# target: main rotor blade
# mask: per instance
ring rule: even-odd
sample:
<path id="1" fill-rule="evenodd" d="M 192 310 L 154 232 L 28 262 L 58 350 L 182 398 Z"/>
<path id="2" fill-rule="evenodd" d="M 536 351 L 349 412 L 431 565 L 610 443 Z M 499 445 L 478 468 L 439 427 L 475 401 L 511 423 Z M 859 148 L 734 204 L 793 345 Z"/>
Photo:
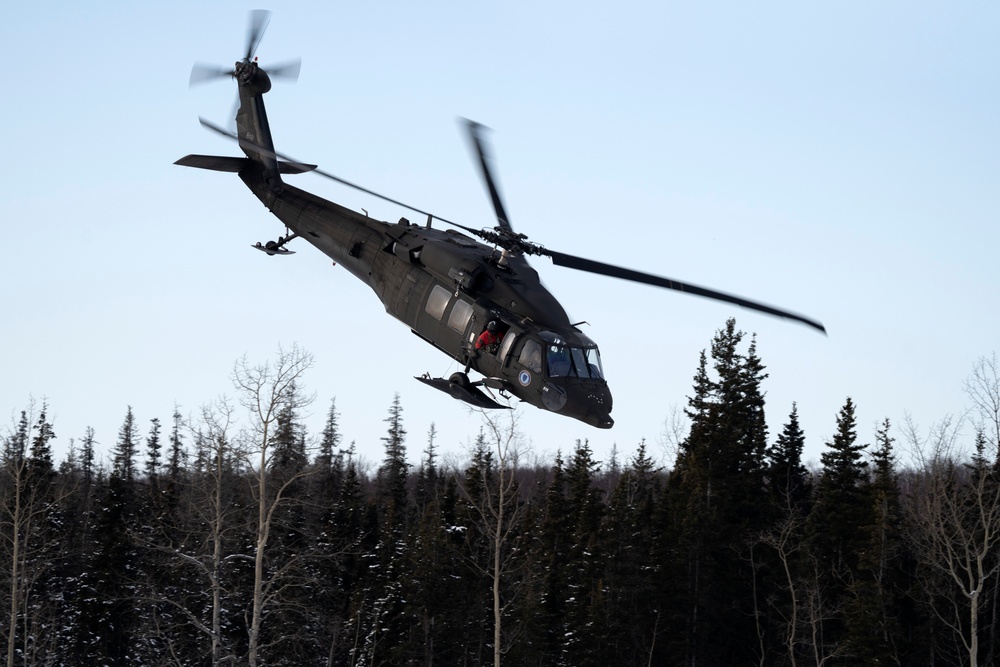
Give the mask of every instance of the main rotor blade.
<path id="1" fill-rule="evenodd" d="M 233 67 L 226 68 L 219 66 L 202 63 L 196 63 L 192 68 L 189 80 L 189 86 L 200 84 L 214 79 L 233 76 Z"/>
<path id="2" fill-rule="evenodd" d="M 245 60 L 250 61 L 253 57 L 268 25 L 269 21 L 270 12 L 266 10 L 254 10 L 250 12 L 250 19 L 247 37 L 247 48 Z"/>
<path id="3" fill-rule="evenodd" d="M 513 231 L 487 161 L 487 157 L 481 136 L 480 131 L 484 126 L 471 120 L 466 119 L 467 127 L 473 144 L 478 156 L 482 176 L 487 186 L 498 221 L 500 227 Z"/>
<path id="4" fill-rule="evenodd" d="M 679 291 L 707 298 L 723 301 L 779 317 L 798 321 L 826 334 L 825 327 L 819 322 L 801 315 L 740 297 L 691 284 L 596 261 L 546 249 L 543 254 L 550 256 L 554 264 L 565 267 Z"/>
<path id="5" fill-rule="evenodd" d="M 283 78 L 292 80 L 293 82 L 298 79 L 301 67 L 301 58 L 295 60 L 277 64 L 266 68 L 266 71 L 270 78 Z"/>
<path id="6" fill-rule="evenodd" d="M 481 231 L 449 220 L 381 194 L 322 170 L 313 165 L 303 163 L 285 154 L 261 146 L 240 137 L 235 133 L 225 129 L 203 118 L 199 118 L 202 125 L 208 129 L 228 138 L 236 140 L 241 146 L 249 148 L 263 155 L 283 160 L 303 171 L 311 171 L 326 178 L 414 212 L 436 219 L 441 222 L 461 229 L 478 236 Z"/>

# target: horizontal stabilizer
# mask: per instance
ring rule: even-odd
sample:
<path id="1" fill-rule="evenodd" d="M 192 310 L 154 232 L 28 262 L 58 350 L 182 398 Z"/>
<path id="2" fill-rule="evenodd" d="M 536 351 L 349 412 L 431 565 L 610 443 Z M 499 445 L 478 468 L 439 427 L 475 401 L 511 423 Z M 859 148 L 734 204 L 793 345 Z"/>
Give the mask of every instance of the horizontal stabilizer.
<path id="1" fill-rule="evenodd" d="M 191 154 L 176 161 L 177 165 L 197 168 L 217 171 L 237 173 L 249 162 L 248 158 Z M 279 171 L 283 174 L 297 174 L 315 170 L 318 166 L 278 161 Z"/>
<path id="2" fill-rule="evenodd" d="M 184 166 L 210 170 L 237 173 L 248 162 L 247 158 L 203 155 L 190 154 L 178 160 L 174 164 Z"/>

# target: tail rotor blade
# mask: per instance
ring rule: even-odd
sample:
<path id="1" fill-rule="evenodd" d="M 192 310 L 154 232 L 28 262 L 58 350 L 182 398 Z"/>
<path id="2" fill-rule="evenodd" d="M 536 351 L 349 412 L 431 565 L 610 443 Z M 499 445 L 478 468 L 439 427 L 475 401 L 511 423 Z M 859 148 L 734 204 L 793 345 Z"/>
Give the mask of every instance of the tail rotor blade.
<path id="1" fill-rule="evenodd" d="M 250 18 L 247 37 L 247 43 L 245 60 L 249 61 L 252 60 L 269 23 L 270 12 L 266 10 L 254 10 L 250 12 Z"/>
<path id="2" fill-rule="evenodd" d="M 234 73 L 231 67 L 227 68 L 203 63 L 196 63 L 192 68 L 189 80 L 189 86 L 193 86 L 213 80 L 221 78 L 231 77 Z"/>
<path id="3" fill-rule="evenodd" d="M 301 58 L 295 60 L 277 64 L 266 68 L 267 75 L 272 78 L 282 78 L 290 80 L 294 82 L 298 79 L 301 67 Z"/>

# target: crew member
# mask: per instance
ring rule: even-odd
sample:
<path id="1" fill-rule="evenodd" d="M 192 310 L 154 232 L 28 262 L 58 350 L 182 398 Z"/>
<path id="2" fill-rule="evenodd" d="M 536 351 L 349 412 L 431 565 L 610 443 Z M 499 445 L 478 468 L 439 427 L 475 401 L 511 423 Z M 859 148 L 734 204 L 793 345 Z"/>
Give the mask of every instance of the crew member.
<path id="1" fill-rule="evenodd" d="M 502 339 L 502 334 L 499 334 L 496 321 L 490 321 L 485 329 L 478 338 L 475 346 L 477 350 L 487 346 L 489 351 L 495 353 L 496 347 Z"/>

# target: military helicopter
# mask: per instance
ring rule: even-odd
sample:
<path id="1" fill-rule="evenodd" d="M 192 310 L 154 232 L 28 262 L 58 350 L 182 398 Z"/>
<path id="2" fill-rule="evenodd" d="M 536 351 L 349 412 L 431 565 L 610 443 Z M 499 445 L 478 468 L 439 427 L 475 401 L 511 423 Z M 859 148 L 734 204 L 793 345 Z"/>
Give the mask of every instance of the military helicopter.
<path id="1" fill-rule="evenodd" d="M 612 400 L 597 344 L 571 322 L 561 303 L 542 285 L 526 256 L 548 256 L 555 265 L 665 288 L 723 301 L 805 324 L 825 333 L 825 327 L 816 320 L 730 294 L 552 250 L 513 230 L 494 180 L 479 124 L 469 121 L 465 124 L 498 222 L 491 228 L 478 229 L 459 224 L 367 189 L 275 151 L 262 96 L 271 89 L 271 76 L 298 74 L 298 62 L 264 70 L 253 55 L 267 27 L 268 12 L 252 11 L 245 55 L 230 69 L 195 64 L 190 81 L 194 83 L 219 77 L 236 79 L 239 94 L 235 133 L 201 119 L 203 126 L 238 142 L 245 158 L 191 154 L 174 164 L 237 174 L 250 190 L 285 226 L 287 235 L 254 247 L 272 256 L 292 254 L 285 246 L 294 239 L 302 238 L 371 287 L 389 313 L 409 327 L 411 331 L 465 367 L 447 378 L 425 375 L 415 378 L 471 405 L 487 409 L 510 407 L 497 402 L 495 392 L 508 402 L 512 396 L 537 407 L 605 429 L 613 426 Z M 282 176 L 312 172 L 427 217 L 424 224 L 415 224 L 402 217 L 396 224 L 375 219 L 285 183 Z M 483 346 L 480 336 L 489 329 L 491 333 Z M 482 378 L 471 381 L 469 371 L 476 371 Z M 446 227 L 432 226 L 435 220 Z"/>

